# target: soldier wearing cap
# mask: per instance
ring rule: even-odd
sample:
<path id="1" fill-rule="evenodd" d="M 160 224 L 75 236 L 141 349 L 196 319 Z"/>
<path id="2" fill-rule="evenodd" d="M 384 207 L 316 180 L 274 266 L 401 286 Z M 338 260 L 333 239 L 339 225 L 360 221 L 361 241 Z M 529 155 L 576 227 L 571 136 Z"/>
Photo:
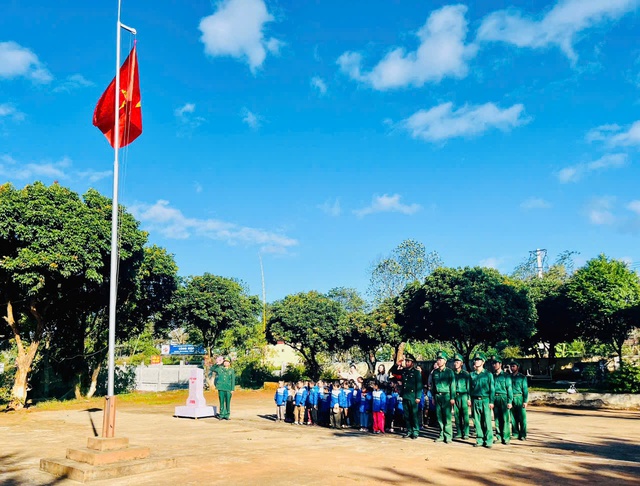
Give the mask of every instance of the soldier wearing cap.
<path id="1" fill-rule="evenodd" d="M 493 434 L 491 412 L 494 406 L 494 382 L 493 375 L 488 371 L 484 369 L 485 355 L 477 352 L 474 356 L 474 369 L 471 374 L 471 387 L 470 392 L 472 403 L 473 417 L 476 436 L 476 442 L 475 447 L 482 446 L 491 448 L 493 444 Z"/>
<path id="2" fill-rule="evenodd" d="M 528 384 L 526 376 L 520 373 L 520 366 L 519 362 L 512 360 L 509 364 L 511 371 L 511 375 L 513 398 L 513 405 L 511 409 L 513 429 L 519 440 L 526 440 L 527 430 L 527 416 L 526 411 L 528 399 Z"/>
<path id="3" fill-rule="evenodd" d="M 235 389 L 235 372 L 228 357 L 218 356 L 216 359 L 216 365 L 212 366 L 212 371 L 216 373 L 215 383 L 214 384 L 218 391 L 220 408 L 218 418 L 222 420 L 229 420 L 230 414 L 230 403 L 232 394 Z"/>
<path id="4" fill-rule="evenodd" d="M 455 402 L 455 377 L 453 371 L 445 366 L 449 355 L 444 351 L 439 351 L 436 355 L 436 366 L 432 373 L 432 394 L 434 398 L 436 409 L 436 416 L 440 430 L 439 437 L 434 441 L 449 443 L 453 438 L 451 409 Z"/>
<path id="5" fill-rule="evenodd" d="M 502 359 L 498 356 L 494 356 L 493 361 L 495 394 L 494 405 L 494 414 L 496 429 L 496 434 L 495 441 L 501 441 L 503 445 L 509 444 L 511 437 L 510 412 L 513 400 L 512 381 L 510 376 L 503 372 L 502 367 Z"/>
<path id="6" fill-rule="evenodd" d="M 411 354 L 406 353 L 403 359 L 399 360 L 390 370 L 390 373 L 400 373 L 403 387 L 402 398 L 404 417 L 406 423 L 407 431 L 404 438 L 418 439 L 420 427 L 419 420 L 419 412 L 418 410 L 421 397 L 423 384 L 421 372 L 414 367 L 415 358 Z"/>
<path id="7" fill-rule="evenodd" d="M 454 359 L 455 393 L 455 406 L 456 438 L 469 439 L 469 409 L 471 402 L 469 392 L 471 388 L 471 380 L 469 372 L 463 369 L 464 358 L 459 354 L 455 354 Z"/>

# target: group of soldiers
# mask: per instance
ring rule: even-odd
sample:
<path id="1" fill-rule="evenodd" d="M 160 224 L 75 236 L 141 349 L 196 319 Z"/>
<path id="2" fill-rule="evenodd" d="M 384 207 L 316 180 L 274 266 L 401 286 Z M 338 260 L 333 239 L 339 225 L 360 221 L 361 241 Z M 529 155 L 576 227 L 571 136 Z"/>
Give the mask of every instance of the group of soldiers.
<path id="1" fill-rule="evenodd" d="M 470 373 L 463 369 L 464 358 L 459 354 L 454 355 L 454 370 L 447 367 L 448 354 L 440 350 L 436 356 L 436 361 L 428 379 L 428 384 L 435 407 L 435 412 L 440 431 L 436 442 L 450 443 L 453 439 L 452 414 L 455 414 L 456 432 L 455 438 L 468 439 L 470 435 L 470 409 L 473 416 L 476 443 L 475 447 L 483 446 L 489 448 L 496 442 L 509 445 L 512 435 L 521 440 L 527 440 L 527 424 L 526 411 L 528 399 L 528 386 L 526 376 L 520 373 L 520 364 L 514 360 L 510 360 L 503 370 L 503 360 L 498 356 L 493 356 L 490 363 L 491 371 L 485 369 L 486 356 L 482 353 L 476 353 L 473 357 L 473 369 Z M 405 421 L 407 429 L 406 437 L 416 439 L 419 435 L 420 426 L 418 409 L 423 388 L 423 379 L 421 371 L 415 365 L 415 358 L 408 353 L 389 370 L 400 375 L 403 387 L 402 395 Z M 492 413 L 495 420 L 495 438 L 492 425 Z"/>

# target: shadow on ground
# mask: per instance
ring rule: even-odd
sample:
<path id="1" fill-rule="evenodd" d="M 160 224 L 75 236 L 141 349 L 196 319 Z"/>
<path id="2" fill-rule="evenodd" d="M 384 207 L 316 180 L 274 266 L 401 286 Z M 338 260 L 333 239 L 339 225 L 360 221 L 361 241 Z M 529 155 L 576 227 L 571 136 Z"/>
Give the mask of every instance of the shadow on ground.
<path id="1" fill-rule="evenodd" d="M 58 477 L 52 477 L 50 481 L 33 483 L 33 481 L 26 481 L 19 479 L 25 468 L 30 467 L 24 458 L 17 455 L 9 454 L 0 455 L 0 483 L 4 486 L 32 485 L 35 486 L 49 486 L 57 484 L 67 478 L 66 476 Z"/>

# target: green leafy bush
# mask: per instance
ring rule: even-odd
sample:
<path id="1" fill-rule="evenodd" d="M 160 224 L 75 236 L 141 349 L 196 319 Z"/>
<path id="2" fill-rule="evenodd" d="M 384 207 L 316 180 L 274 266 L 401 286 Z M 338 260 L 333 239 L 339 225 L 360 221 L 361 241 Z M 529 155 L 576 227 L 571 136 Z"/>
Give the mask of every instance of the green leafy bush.
<path id="1" fill-rule="evenodd" d="M 611 373 L 608 378 L 608 385 L 610 390 L 617 393 L 640 393 L 640 366 L 635 366 L 628 362 L 621 368 Z"/>
<path id="2" fill-rule="evenodd" d="M 269 367 L 259 361 L 251 361 L 246 363 L 245 364 L 239 374 L 238 383 L 242 388 L 255 389 L 262 388 L 265 382 L 272 381 L 276 381 Z"/>
<path id="3" fill-rule="evenodd" d="M 129 393 L 135 390 L 135 385 L 136 381 L 135 376 L 135 366 L 116 366 L 114 370 L 114 391 L 115 395 Z M 103 366 L 100 371 L 98 377 L 98 382 L 95 396 L 104 396 L 107 394 L 108 368 L 107 366 Z"/>
<path id="4" fill-rule="evenodd" d="M 287 382 L 296 382 L 303 379 L 306 374 L 306 370 L 303 364 L 298 365 L 288 364 L 285 372 L 282 376 L 282 379 Z"/>

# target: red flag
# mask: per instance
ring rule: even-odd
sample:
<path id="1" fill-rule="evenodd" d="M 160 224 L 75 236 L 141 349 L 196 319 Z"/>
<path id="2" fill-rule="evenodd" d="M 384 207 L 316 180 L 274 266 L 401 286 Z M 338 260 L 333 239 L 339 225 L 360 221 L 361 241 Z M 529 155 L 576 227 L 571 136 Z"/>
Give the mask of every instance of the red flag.
<path id="1" fill-rule="evenodd" d="M 136 45 L 132 50 L 120 69 L 120 88 L 118 120 L 119 124 L 119 147 L 123 147 L 134 141 L 142 132 L 141 97 L 140 91 Z M 100 129 L 111 145 L 115 149 L 115 118 L 114 113 L 115 91 L 115 77 L 97 103 L 93 118 L 93 125 Z"/>

